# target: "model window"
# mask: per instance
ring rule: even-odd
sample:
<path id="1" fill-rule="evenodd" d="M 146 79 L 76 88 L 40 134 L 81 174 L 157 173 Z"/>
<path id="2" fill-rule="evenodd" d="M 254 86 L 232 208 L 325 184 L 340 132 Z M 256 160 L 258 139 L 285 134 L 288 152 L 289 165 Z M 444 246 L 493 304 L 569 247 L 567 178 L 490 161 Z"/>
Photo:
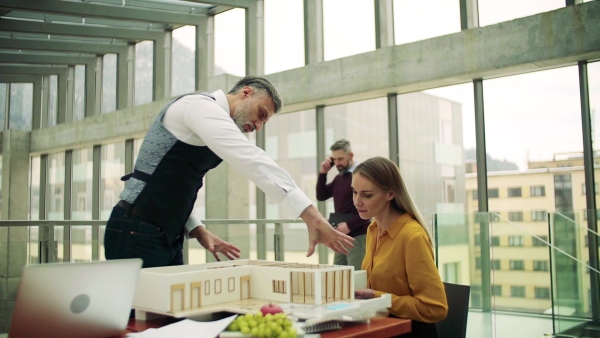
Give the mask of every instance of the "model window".
<path id="1" fill-rule="evenodd" d="M 286 293 L 285 285 L 285 281 L 279 280 L 273 280 L 273 292 L 276 293 Z"/>

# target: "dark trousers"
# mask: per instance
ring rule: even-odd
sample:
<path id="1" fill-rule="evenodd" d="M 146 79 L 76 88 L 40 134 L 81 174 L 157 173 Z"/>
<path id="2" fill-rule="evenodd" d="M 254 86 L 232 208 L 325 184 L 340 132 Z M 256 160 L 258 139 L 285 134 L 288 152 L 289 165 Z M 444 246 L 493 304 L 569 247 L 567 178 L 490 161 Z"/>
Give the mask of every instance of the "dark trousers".
<path id="1" fill-rule="evenodd" d="M 183 265 L 182 243 L 183 237 L 171 244 L 168 243 L 165 233 L 159 226 L 152 222 L 134 215 L 120 206 L 115 206 L 107 222 L 104 240 L 105 256 L 107 260 L 115 259 L 136 258 L 140 258 L 144 261 L 142 268 L 178 265 Z"/>
<path id="2" fill-rule="evenodd" d="M 436 323 L 426 323 L 418 321 L 412 320 L 411 323 L 411 332 L 409 333 L 398 336 L 395 338 L 438 338 L 437 330 L 435 324 Z M 389 317 L 399 318 L 392 315 Z M 453 338 L 451 337 L 440 337 L 443 338 Z"/>

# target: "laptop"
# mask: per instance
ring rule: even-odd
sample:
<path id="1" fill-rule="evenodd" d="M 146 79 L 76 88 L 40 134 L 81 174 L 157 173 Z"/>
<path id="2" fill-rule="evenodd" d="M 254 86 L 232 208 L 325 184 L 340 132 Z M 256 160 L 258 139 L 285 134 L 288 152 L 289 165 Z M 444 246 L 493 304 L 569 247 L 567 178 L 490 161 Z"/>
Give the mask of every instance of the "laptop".
<path id="1" fill-rule="evenodd" d="M 118 336 L 122 334 L 126 328 L 129 318 L 142 260 L 137 258 L 80 263 L 53 263 L 27 266 L 23 268 L 8 337 L 12 338 L 31 337 L 92 338 Z"/>

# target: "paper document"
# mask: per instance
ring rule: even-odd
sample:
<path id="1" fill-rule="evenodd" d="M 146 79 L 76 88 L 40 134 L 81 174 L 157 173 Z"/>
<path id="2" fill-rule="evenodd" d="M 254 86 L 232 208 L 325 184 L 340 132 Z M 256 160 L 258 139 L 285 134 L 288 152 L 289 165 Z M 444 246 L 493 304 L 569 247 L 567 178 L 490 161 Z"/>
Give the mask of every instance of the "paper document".
<path id="1" fill-rule="evenodd" d="M 156 329 L 148 329 L 144 331 L 136 333 L 127 333 L 127 337 L 136 338 L 157 338 L 172 337 L 185 338 L 189 337 L 200 338 L 213 338 L 218 336 L 221 332 L 225 330 L 230 323 L 238 316 L 233 314 L 232 316 L 219 320 L 211 322 L 202 322 L 185 319 L 175 323 Z"/>

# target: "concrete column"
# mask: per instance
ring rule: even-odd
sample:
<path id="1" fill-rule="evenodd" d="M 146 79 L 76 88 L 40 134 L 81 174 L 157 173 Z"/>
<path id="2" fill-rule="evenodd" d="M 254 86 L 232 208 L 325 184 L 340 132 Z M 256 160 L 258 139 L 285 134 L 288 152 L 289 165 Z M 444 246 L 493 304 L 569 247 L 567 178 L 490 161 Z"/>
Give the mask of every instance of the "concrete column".
<path id="1" fill-rule="evenodd" d="M 85 63 L 85 106 L 84 117 L 93 116 L 95 113 L 96 102 L 100 99 L 96 97 L 96 72 L 96 65 L 95 61 Z"/>
<path id="2" fill-rule="evenodd" d="M 199 24 L 196 27 L 196 51 L 195 55 L 196 75 L 196 91 L 208 91 L 208 79 L 213 76 L 214 72 L 214 16 L 209 16 L 201 19 Z"/>
<path id="3" fill-rule="evenodd" d="M 160 38 L 154 41 L 154 95 L 153 100 L 162 100 L 171 96 L 171 40 L 172 32 L 169 31 L 164 33 Z"/>
<path id="4" fill-rule="evenodd" d="M 479 27 L 478 10 L 478 4 L 477 0 L 459 0 L 460 6 L 460 10 L 461 30 L 467 30 L 473 28 Z"/>
<path id="5" fill-rule="evenodd" d="M 124 109 L 133 106 L 134 99 L 135 59 L 135 45 L 132 44 L 122 50 L 124 51 L 117 54 L 117 109 Z"/>
<path id="6" fill-rule="evenodd" d="M 324 60 L 323 22 L 323 7 L 322 0 L 304 0 L 304 25 L 305 47 L 305 65 L 315 64 Z"/>
<path id="7" fill-rule="evenodd" d="M 56 125 L 60 124 L 65 123 L 66 119 L 67 111 L 67 80 L 68 74 L 66 69 L 64 72 L 59 72 L 57 82 L 57 104 Z"/>
<path id="8" fill-rule="evenodd" d="M 3 220 L 28 220 L 28 201 L 29 163 L 30 131 L 8 130 L 3 132 L 2 143 L 2 179 L 1 204 Z M 23 227 L 10 227 L 8 228 L 0 228 L 0 332 L 7 332 L 11 318 L 22 268 L 27 262 L 27 229 Z"/>
<path id="9" fill-rule="evenodd" d="M 393 6 L 393 0 L 375 0 L 375 17 L 376 39 L 376 48 L 381 48 L 389 46 L 393 46 L 395 44 L 394 37 L 394 29 Z"/>
<path id="10" fill-rule="evenodd" d="M 205 178 L 206 200 L 206 219 L 249 219 L 249 182 L 247 178 L 233 169 L 224 161 L 216 168 L 210 171 Z M 218 225 L 206 226 L 210 231 L 224 240 L 236 245 L 241 249 L 241 258 L 249 258 L 250 242 L 250 236 L 249 225 L 237 225 Z M 213 256 L 207 252 L 207 262 L 215 261 Z"/>
<path id="11" fill-rule="evenodd" d="M 246 74 L 259 76 L 264 74 L 264 5 L 262 0 L 258 0 L 251 3 L 246 10 Z"/>

